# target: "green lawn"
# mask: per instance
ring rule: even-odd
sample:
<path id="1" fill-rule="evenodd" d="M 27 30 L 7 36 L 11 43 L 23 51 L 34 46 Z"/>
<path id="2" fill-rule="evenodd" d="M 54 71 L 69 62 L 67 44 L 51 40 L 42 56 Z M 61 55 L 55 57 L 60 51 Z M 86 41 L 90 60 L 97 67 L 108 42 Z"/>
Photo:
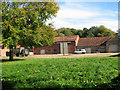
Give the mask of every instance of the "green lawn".
<path id="1" fill-rule="evenodd" d="M 118 86 L 118 82 L 116 85 L 113 81 L 112 83 L 111 80 L 118 76 L 118 58 L 116 57 L 91 57 L 87 58 L 66 58 L 48 59 L 22 59 L 14 61 L 7 61 L 6 63 L 4 59 L 4 62 L 2 64 L 2 82 L 3 88 L 9 87 L 14 88 L 86 88 L 105 87 L 114 87 Z"/>

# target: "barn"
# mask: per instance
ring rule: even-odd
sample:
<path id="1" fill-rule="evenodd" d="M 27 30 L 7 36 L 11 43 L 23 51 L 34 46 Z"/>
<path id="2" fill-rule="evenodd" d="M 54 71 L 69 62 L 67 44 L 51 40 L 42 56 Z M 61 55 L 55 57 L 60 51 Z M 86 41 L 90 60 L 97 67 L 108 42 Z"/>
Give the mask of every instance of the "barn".
<path id="1" fill-rule="evenodd" d="M 53 45 L 49 46 L 40 47 L 36 48 L 32 51 L 34 51 L 34 54 L 64 54 L 62 53 L 67 54 L 73 54 L 75 50 L 79 50 L 84 49 L 88 52 L 86 53 L 98 53 L 96 52 L 105 53 L 113 53 L 118 52 L 120 51 L 119 47 L 120 45 L 119 41 L 120 39 L 116 37 L 95 37 L 83 38 L 79 38 L 79 36 L 77 35 L 73 36 L 68 36 L 60 37 L 56 37 L 55 43 Z"/>
<path id="2" fill-rule="evenodd" d="M 78 42 L 78 44 L 76 48 L 79 49 L 84 49 L 82 48 L 86 49 L 87 53 L 96 53 L 97 52 L 104 53 L 108 52 L 106 53 L 112 53 L 119 52 L 120 51 L 118 47 L 120 46 L 119 39 L 116 37 L 92 37 L 88 38 L 80 38 Z"/>
<path id="3" fill-rule="evenodd" d="M 55 43 L 53 45 L 49 46 L 38 47 L 33 49 L 35 55 L 36 54 L 64 54 L 62 53 L 67 54 L 69 53 L 70 54 L 74 53 L 75 50 L 79 39 L 79 36 L 77 35 L 73 36 L 71 36 L 57 37 L 55 39 Z"/>

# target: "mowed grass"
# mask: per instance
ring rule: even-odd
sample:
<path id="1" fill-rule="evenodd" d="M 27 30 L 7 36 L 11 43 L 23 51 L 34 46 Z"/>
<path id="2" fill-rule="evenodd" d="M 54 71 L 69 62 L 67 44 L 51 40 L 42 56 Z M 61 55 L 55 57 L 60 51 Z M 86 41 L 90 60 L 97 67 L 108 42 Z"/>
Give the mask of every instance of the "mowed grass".
<path id="1" fill-rule="evenodd" d="M 111 80 L 118 76 L 118 58 L 116 57 L 91 57 L 87 58 L 63 58 L 45 59 L 22 59 L 15 61 L 2 62 L 2 84 L 3 88 L 45 88 L 85 88 L 104 87 L 111 87 L 111 85 L 107 83 L 111 83 Z"/>

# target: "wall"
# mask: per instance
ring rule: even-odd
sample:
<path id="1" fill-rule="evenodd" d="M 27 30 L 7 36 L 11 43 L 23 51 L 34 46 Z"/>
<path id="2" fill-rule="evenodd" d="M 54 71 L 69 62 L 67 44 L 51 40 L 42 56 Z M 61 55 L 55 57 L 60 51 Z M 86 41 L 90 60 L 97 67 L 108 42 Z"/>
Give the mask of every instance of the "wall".
<path id="1" fill-rule="evenodd" d="M 81 47 L 77 47 L 77 49 L 81 49 L 79 50 L 87 48 L 91 48 L 91 53 L 101 52 L 105 52 L 106 50 L 105 51 L 106 47 L 103 45 L 101 46 L 93 46 Z"/>
<path id="2" fill-rule="evenodd" d="M 34 52 L 34 54 L 41 54 L 41 50 L 45 50 L 45 54 L 60 54 L 61 53 L 60 50 L 60 42 L 59 44 L 58 42 L 50 46 L 39 47 L 33 50 Z M 73 54 L 75 49 L 75 42 L 70 42 L 72 43 L 67 43 L 68 45 L 68 53 Z M 57 51 L 54 51 L 55 48 Z M 49 52 L 49 50 L 50 50 L 50 51 Z"/>
<path id="3" fill-rule="evenodd" d="M 70 42 L 72 43 L 68 43 L 68 52 L 69 54 L 73 54 L 75 50 L 76 46 L 75 48 L 75 42 Z"/>
<path id="4" fill-rule="evenodd" d="M 60 45 L 56 43 L 50 46 L 39 47 L 34 49 L 33 52 L 34 50 L 34 54 L 41 54 L 41 50 L 45 50 L 45 54 L 59 54 L 60 52 L 60 47 L 59 49 Z M 56 51 L 53 50 L 56 49 Z"/>
<path id="5" fill-rule="evenodd" d="M 106 46 L 99 46 L 98 48 L 98 52 L 100 52 L 105 53 L 106 51 Z"/>
<path id="6" fill-rule="evenodd" d="M 10 50 L 5 47 L 4 49 L 0 49 L 0 56 L 6 56 L 6 52 L 10 52 L 8 51 Z"/>
<path id="7" fill-rule="evenodd" d="M 116 45 L 118 50 L 115 52 L 120 52 L 120 39 L 116 38 L 114 38 L 110 39 L 108 42 L 107 40 L 106 47 L 106 52 L 110 53 L 111 52 L 113 51 L 110 51 L 110 45 Z"/>

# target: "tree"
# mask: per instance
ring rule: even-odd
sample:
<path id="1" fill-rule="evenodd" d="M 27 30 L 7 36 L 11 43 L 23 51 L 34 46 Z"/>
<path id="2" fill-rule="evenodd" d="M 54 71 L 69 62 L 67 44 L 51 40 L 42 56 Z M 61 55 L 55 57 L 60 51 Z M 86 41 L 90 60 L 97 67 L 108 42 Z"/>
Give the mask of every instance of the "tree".
<path id="1" fill-rule="evenodd" d="M 73 35 L 77 35 L 78 32 L 79 31 L 73 28 L 71 29 L 70 29 L 73 34 Z"/>
<path id="2" fill-rule="evenodd" d="M 70 29 L 66 28 L 68 29 L 64 29 L 63 33 L 65 36 L 69 36 L 73 35 L 73 34 Z"/>
<path id="3" fill-rule="evenodd" d="M 78 34 L 80 38 L 83 37 L 83 30 L 78 30 L 77 32 L 77 36 Z"/>
<path id="4" fill-rule="evenodd" d="M 87 28 L 83 28 L 83 37 L 87 37 L 88 33 L 88 29 Z"/>
<path id="5" fill-rule="evenodd" d="M 90 31 L 89 30 L 87 37 L 94 37 L 94 34 Z"/>
<path id="6" fill-rule="evenodd" d="M 13 48 L 16 47 L 17 44 L 19 44 L 26 47 L 28 46 L 32 48 L 34 46 L 38 46 L 49 45 L 53 43 L 55 34 L 54 30 L 51 25 L 47 26 L 45 23 L 47 20 L 52 18 L 56 16 L 56 14 L 59 9 L 59 7 L 56 2 L 10 2 L 3 2 L 2 5 L 2 31 L 3 37 L 2 42 L 4 45 L 9 47 L 10 51 L 10 60 L 13 60 Z"/>
<path id="7" fill-rule="evenodd" d="M 114 32 L 107 28 L 102 25 L 98 27 L 98 32 L 97 33 L 98 37 L 101 36 L 114 36 L 115 32 Z"/>
<path id="8" fill-rule="evenodd" d="M 110 36 L 114 36 L 115 34 L 116 33 L 102 25 L 98 27 L 96 27 L 94 26 L 89 29 L 90 33 L 89 31 L 89 35 L 91 32 L 92 37 L 94 34 L 95 37 L 99 37 Z M 92 36 L 92 34 L 93 34 L 93 35 Z"/>
<path id="9" fill-rule="evenodd" d="M 97 38 L 97 35 L 98 31 L 99 33 L 98 28 L 99 27 L 93 26 L 88 30 L 91 31 L 95 38 L 96 36 Z"/>
<path id="10" fill-rule="evenodd" d="M 74 35 L 71 31 L 71 29 L 69 28 L 61 28 L 57 30 L 56 31 L 57 35 L 55 36 L 60 36 L 64 34 L 65 36 L 69 36 Z"/>

